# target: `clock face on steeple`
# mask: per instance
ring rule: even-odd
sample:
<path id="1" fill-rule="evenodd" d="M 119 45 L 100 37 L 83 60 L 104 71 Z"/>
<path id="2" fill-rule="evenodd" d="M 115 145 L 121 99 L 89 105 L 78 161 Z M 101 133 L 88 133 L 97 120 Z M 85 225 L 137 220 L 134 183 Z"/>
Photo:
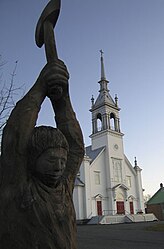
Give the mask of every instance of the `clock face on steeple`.
<path id="1" fill-rule="evenodd" d="M 119 149 L 117 148 L 119 148 L 117 144 L 114 144 L 114 149 L 117 150 Z"/>

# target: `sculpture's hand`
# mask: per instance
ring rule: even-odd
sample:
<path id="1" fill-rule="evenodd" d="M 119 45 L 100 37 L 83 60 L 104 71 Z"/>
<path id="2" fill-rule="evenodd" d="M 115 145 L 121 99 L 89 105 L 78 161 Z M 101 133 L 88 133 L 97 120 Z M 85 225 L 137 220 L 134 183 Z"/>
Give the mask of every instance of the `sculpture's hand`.
<path id="1" fill-rule="evenodd" d="M 65 65 L 62 61 L 57 59 L 53 62 L 47 64 L 43 71 L 43 76 L 45 84 L 46 82 L 47 88 L 47 97 L 51 98 L 50 99 L 55 101 L 60 99 L 62 97 L 66 96 L 68 93 L 68 84 L 69 74 Z"/>

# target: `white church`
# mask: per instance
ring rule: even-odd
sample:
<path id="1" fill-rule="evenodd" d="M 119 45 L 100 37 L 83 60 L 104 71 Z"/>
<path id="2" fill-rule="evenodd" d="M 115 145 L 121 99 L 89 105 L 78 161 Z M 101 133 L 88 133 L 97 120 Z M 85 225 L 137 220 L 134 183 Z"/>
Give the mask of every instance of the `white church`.
<path id="1" fill-rule="evenodd" d="M 99 82 L 100 86 L 99 94 L 96 100 L 92 97 L 91 101 L 92 105 L 90 110 L 92 117 L 92 124 L 91 145 L 85 148 L 86 152 L 78 174 L 75 183 L 74 195 L 73 196 L 77 220 L 90 219 L 93 217 L 121 215 L 143 213 L 144 213 L 144 204 L 142 182 L 141 173 L 142 169 L 138 166 L 136 158 L 133 166 L 124 153 L 123 134 L 120 128 L 120 122 L 118 101 L 117 96 L 113 99 L 109 92 L 108 85 L 109 81 L 106 79 L 105 74 L 103 57 L 103 53 L 101 50 L 101 78 Z"/>

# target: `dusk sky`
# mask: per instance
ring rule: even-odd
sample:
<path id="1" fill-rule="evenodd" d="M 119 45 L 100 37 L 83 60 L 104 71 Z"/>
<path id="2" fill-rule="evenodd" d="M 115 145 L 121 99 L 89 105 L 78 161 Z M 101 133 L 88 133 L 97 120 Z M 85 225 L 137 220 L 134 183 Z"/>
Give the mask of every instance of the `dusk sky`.
<path id="1" fill-rule="evenodd" d="M 100 74 L 100 49 L 104 50 L 104 58 L 106 78 L 109 80 L 109 87 L 112 98 L 117 94 L 119 99 L 120 112 L 121 130 L 124 134 L 124 152 L 130 161 L 134 166 L 134 157 L 137 157 L 138 165 L 143 169 L 142 174 L 143 187 L 145 190 L 144 194 L 153 194 L 159 189 L 160 183 L 164 182 L 164 0 L 62 0 L 62 5 L 60 15 L 55 29 L 55 33 L 59 58 L 63 60 L 67 66 L 70 74 L 70 90 L 72 103 L 82 128 L 86 146 L 91 144 L 89 136 L 91 133 L 91 114 L 89 111 L 91 104 L 91 96 L 98 97 Z M 0 0 L 0 53 L 3 59 L 7 62 L 3 68 L 3 76 L 5 81 L 9 82 L 15 61 L 18 60 L 18 64 L 15 78 L 15 82 L 18 86 L 25 84 L 26 91 L 32 86 L 41 70 L 46 63 L 44 47 L 38 48 L 35 43 L 35 30 L 38 19 L 43 9 L 49 1 L 46 0 Z M 53 113 L 48 100 L 46 100 L 39 117 L 38 124 L 53 125 Z"/>

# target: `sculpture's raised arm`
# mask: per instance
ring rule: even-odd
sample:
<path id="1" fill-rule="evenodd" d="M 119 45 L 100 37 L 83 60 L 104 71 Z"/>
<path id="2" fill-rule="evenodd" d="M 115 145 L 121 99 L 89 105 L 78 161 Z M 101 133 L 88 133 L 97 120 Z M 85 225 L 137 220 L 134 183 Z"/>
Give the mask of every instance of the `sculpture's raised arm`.
<path id="1" fill-rule="evenodd" d="M 57 126 L 62 132 L 65 136 L 68 142 L 69 146 L 69 150 L 67 163 L 66 168 L 64 174 L 70 177 L 70 180 L 74 180 L 75 177 L 78 172 L 80 165 L 84 155 L 84 147 L 82 134 L 81 129 L 77 120 L 71 104 L 69 93 L 68 81 L 69 75 L 66 67 L 62 61 L 56 60 L 56 62 L 52 64 L 52 68 L 55 67 L 57 68 L 58 76 L 60 75 L 60 78 L 55 80 L 50 80 L 48 86 L 48 95 L 51 101 L 55 114 L 55 118 Z M 53 79 L 53 74 L 52 77 Z"/>
<path id="2" fill-rule="evenodd" d="M 45 83 L 44 74 L 46 70 L 45 67 L 40 74 L 36 82 L 26 95 L 17 103 L 11 114 L 3 131 L 2 142 L 2 147 L 1 145 L 2 153 L 2 163 L 3 161 L 2 170 L 2 174 L 3 182 L 6 183 L 10 181 L 18 183 L 18 176 L 23 178 L 25 174 L 25 170 L 27 158 L 27 146 L 31 133 L 35 126 L 39 111 L 42 103 L 46 96 L 47 92 L 47 87 Z"/>

